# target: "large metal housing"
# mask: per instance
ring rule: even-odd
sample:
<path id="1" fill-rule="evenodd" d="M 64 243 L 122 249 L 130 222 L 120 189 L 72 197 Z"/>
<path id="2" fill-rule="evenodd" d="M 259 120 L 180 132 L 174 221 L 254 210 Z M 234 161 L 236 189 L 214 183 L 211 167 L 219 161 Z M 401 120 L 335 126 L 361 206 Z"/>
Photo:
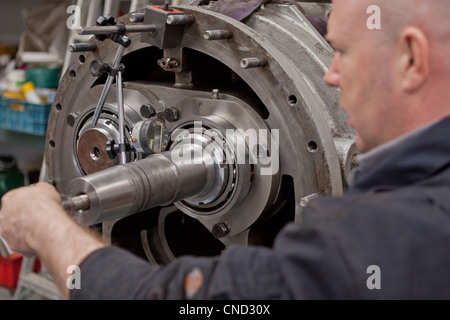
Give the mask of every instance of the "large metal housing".
<path id="1" fill-rule="evenodd" d="M 194 22 L 181 27 L 180 32 L 167 36 L 165 41 L 172 40 L 177 44 L 156 46 L 143 41 L 148 35 L 140 33 L 130 33 L 131 44 L 125 51 L 122 62 L 125 67 L 123 92 L 125 108 L 126 140 L 134 141 L 133 128 L 150 116 L 163 122 L 170 138 L 168 150 L 188 138 L 203 145 L 206 133 L 220 134 L 231 128 L 238 132 L 269 132 L 275 138 L 253 144 L 246 140 L 245 152 L 260 159 L 256 164 L 233 164 L 229 166 L 205 167 L 197 174 L 198 179 L 177 177 L 178 170 L 164 160 L 142 160 L 148 156 L 139 152 L 127 151 L 127 161 L 138 165 L 118 174 L 118 160 L 107 157 L 107 142 L 119 136 L 118 103 L 114 84 L 96 127 L 90 124 L 107 77 L 93 77 L 90 69 L 92 61 L 113 62 L 119 45 L 110 40 L 98 41 L 93 37 L 89 42 L 97 47 L 95 51 L 77 53 L 61 82 L 50 117 L 47 140 L 46 159 L 49 179 L 54 180 L 59 191 L 76 197 L 73 185 L 93 180 L 87 174 L 100 175 L 106 189 L 98 190 L 98 197 L 106 197 L 116 210 L 108 209 L 108 216 L 93 219 L 88 223 L 101 228 L 105 239 L 147 258 L 154 263 L 165 264 L 182 255 L 217 255 L 228 246 L 235 244 L 258 244 L 270 246 L 277 232 L 289 221 L 301 222 L 301 212 L 308 199 L 323 195 L 338 196 L 343 193 L 356 151 L 353 142 L 353 133 L 346 123 L 346 116 L 338 106 L 339 91 L 326 85 L 322 79 L 333 57 L 332 49 L 301 11 L 292 4 L 265 4 L 242 22 L 209 10 L 209 6 L 191 6 L 186 2 L 175 9 L 195 18 Z M 131 208 L 131 198 L 136 197 L 139 177 L 129 177 L 144 171 L 151 198 L 156 184 L 167 197 L 169 191 L 162 190 L 166 184 L 174 183 L 183 190 L 191 186 L 190 193 L 169 203 L 156 203 L 139 212 Z M 300 3 L 307 13 L 326 20 L 331 5 L 314 3 Z M 127 25 L 140 25 L 134 21 L 135 15 L 127 15 L 116 20 Z M 232 35 L 213 40 L 209 35 L 218 30 L 225 30 Z M 269 158 L 275 167 L 273 174 L 263 174 Z M 178 140 L 173 137 L 181 129 L 185 130 L 185 136 Z M 197 189 L 204 189 L 209 184 L 209 199 Z M 202 130 L 195 132 L 195 123 L 201 123 Z M 212 171 L 216 179 L 210 182 Z M 104 171 L 110 167 L 116 171 Z"/>

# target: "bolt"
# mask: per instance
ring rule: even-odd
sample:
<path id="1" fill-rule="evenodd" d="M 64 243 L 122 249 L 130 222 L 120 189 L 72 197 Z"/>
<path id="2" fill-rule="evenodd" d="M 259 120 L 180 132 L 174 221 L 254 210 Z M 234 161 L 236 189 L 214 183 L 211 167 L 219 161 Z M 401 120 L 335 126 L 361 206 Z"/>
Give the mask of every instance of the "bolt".
<path id="1" fill-rule="evenodd" d="M 220 98 L 220 94 L 219 96 L 220 92 L 219 89 L 214 89 L 212 92 L 212 97 L 210 97 L 214 100 L 219 100 Z"/>
<path id="2" fill-rule="evenodd" d="M 320 191 L 318 192 L 305 197 L 300 200 L 300 205 L 302 208 L 306 208 L 310 203 L 313 200 L 317 198 L 325 195 L 326 194 L 322 191 Z"/>
<path id="3" fill-rule="evenodd" d="M 140 109 L 140 115 L 144 118 L 148 118 L 146 119 L 152 118 L 156 115 L 156 111 L 154 107 L 146 104 L 147 105 L 142 105 Z"/>
<path id="4" fill-rule="evenodd" d="M 70 113 L 67 117 L 66 122 L 67 120 L 67 124 L 71 127 L 73 127 L 75 124 L 77 117 L 78 119 L 79 114 L 77 113 Z"/>
<path id="5" fill-rule="evenodd" d="M 173 122 L 177 121 L 180 117 L 179 115 L 179 111 L 175 108 L 173 107 L 169 107 L 171 108 L 167 108 L 164 113 L 165 119 L 169 122 Z"/>
<path id="6" fill-rule="evenodd" d="M 231 38 L 233 34 L 230 31 L 226 30 L 207 30 L 204 35 L 204 39 L 209 40 L 226 40 Z"/>
<path id="7" fill-rule="evenodd" d="M 169 25 L 184 25 L 193 24 L 195 21 L 195 17 L 192 15 L 171 15 L 167 17 L 166 23 Z"/>
<path id="8" fill-rule="evenodd" d="M 268 62 L 266 58 L 259 58 L 253 57 L 251 58 L 246 58 L 242 59 L 240 64 L 242 69 L 253 68 L 262 67 L 266 66 Z"/>
<path id="9" fill-rule="evenodd" d="M 132 13 L 129 20 L 131 21 L 129 22 L 135 23 L 144 22 L 145 14 L 146 13 Z"/>
<path id="10" fill-rule="evenodd" d="M 219 239 L 222 238 L 226 237 L 229 233 L 230 230 L 229 230 L 228 226 L 224 223 L 219 223 L 215 225 L 214 225 L 212 229 L 212 233 L 214 236 L 215 237 Z"/>

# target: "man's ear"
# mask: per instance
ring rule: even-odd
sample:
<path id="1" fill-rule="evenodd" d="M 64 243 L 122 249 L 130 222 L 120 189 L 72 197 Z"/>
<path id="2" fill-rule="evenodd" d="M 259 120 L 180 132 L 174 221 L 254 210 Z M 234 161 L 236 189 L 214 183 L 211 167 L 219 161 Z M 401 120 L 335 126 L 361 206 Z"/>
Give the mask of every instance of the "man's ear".
<path id="1" fill-rule="evenodd" d="M 421 88 L 428 78 L 430 70 L 430 48 L 428 39 L 425 33 L 420 29 L 416 27 L 407 27 L 402 33 L 399 40 L 400 53 L 399 58 L 399 64 L 402 82 L 402 89 L 406 92 L 413 92 Z"/>

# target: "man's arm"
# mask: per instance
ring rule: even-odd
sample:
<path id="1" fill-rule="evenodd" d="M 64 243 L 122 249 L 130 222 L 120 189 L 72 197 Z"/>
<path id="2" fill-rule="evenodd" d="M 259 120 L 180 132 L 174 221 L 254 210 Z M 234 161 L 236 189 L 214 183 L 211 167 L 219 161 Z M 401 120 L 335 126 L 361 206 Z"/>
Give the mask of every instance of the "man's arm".
<path id="1" fill-rule="evenodd" d="M 61 207 L 61 199 L 54 187 L 46 183 L 40 183 L 34 186 L 17 189 L 6 194 L 2 199 L 2 207 L 0 211 L 0 220 L 1 232 L 11 249 L 26 256 L 37 256 L 44 262 L 64 298 L 69 298 L 69 290 L 66 283 L 68 277 L 67 268 L 72 265 L 79 265 L 89 254 L 106 246 L 91 231 L 77 224 Z"/>

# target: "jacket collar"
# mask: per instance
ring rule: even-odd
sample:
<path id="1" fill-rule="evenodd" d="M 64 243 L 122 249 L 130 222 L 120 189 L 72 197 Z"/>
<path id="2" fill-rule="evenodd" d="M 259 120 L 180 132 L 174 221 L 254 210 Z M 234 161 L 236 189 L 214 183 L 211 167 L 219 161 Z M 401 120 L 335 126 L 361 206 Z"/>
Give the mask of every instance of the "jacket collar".
<path id="1" fill-rule="evenodd" d="M 438 122 L 425 126 L 376 149 L 366 154 L 361 156 L 359 167 L 355 171 L 352 177 L 351 185 L 348 191 L 350 193 L 358 193 L 372 191 L 387 190 L 410 185 L 422 183 L 427 183 L 427 181 L 438 173 L 444 170 L 450 163 L 450 116 Z M 450 174 L 447 180 L 450 186 Z"/>

